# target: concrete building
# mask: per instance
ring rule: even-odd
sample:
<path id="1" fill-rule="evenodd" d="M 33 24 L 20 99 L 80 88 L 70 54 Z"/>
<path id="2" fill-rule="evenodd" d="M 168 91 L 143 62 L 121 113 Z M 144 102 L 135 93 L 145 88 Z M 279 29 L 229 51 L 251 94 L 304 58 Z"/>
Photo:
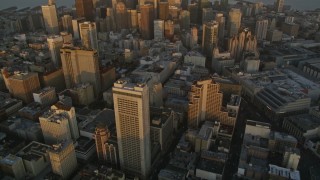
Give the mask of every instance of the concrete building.
<path id="1" fill-rule="evenodd" d="M 161 148 L 161 150 L 166 150 L 169 146 L 170 144 L 173 131 L 173 122 L 175 117 L 175 113 L 171 110 L 167 109 L 153 108 L 151 108 L 150 136 L 151 143 L 156 144 L 160 144 Z"/>
<path id="2" fill-rule="evenodd" d="M 205 55 L 209 57 L 212 57 L 213 50 L 218 44 L 218 23 L 214 21 L 212 22 L 211 22 L 203 24 L 202 44 L 202 49 Z"/>
<path id="3" fill-rule="evenodd" d="M 62 48 L 61 51 L 62 68 L 67 88 L 71 88 L 80 83 L 89 83 L 93 86 L 96 97 L 99 93 L 101 88 L 101 85 L 99 67 L 98 55 L 96 50 L 92 50 L 76 49 Z"/>
<path id="4" fill-rule="evenodd" d="M 56 92 L 54 87 L 48 87 L 41 89 L 41 90 L 34 93 L 33 94 L 34 102 L 37 102 L 44 106 L 49 106 L 57 102 L 57 97 Z"/>
<path id="5" fill-rule="evenodd" d="M 180 28 L 182 29 L 189 30 L 190 28 L 190 12 L 185 10 L 184 10 L 180 12 L 180 17 L 179 15 L 180 23 Z"/>
<path id="6" fill-rule="evenodd" d="M 296 170 L 292 170 L 288 168 L 284 168 L 276 165 L 270 164 L 269 167 L 269 178 L 272 179 L 287 179 L 296 180 L 300 180 L 300 172 Z"/>
<path id="7" fill-rule="evenodd" d="M 154 29 L 153 31 L 154 14 L 154 10 L 153 5 L 150 4 L 140 5 L 141 17 L 141 21 L 140 31 L 143 39 L 148 40 L 149 40 L 153 39 L 153 35 Z"/>
<path id="8" fill-rule="evenodd" d="M 73 143 L 70 141 L 63 141 L 63 142 L 56 144 L 52 145 L 51 149 L 48 150 L 51 164 L 53 173 L 58 175 L 63 179 L 69 179 L 76 169 L 77 167 L 77 162 L 76 155 Z"/>
<path id="9" fill-rule="evenodd" d="M 206 8 L 202 9 L 202 24 L 204 24 L 210 22 L 214 20 L 214 15 L 215 15 L 213 10 L 210 6 L 210 8 Z"/>
<path id="10" fill-rule="evenodd" d="M 168 19 L 169 11 L 169 3 L 167 2 L 159 2 L 159 19 L 166 21 Z"/>
<path id="11" fill-rule="evenodd" d="M 215 82 L 211 79 L 205 79 L 207 80 L 196 81 L 191 87 L 191 91 L 189 95 L 188 123 L 188 128 L 197 128 L 201 122 L 206 120 L 213 121 L 215 120 L 220 121 L 221 124 L 231 126 L 235 125 L 236 116 L 228 116 L 230 115 L 228 111 L 221 110 L 222 104 L 223 95 L 220 91 L 220 85 Z"/>
<path id="12" fill-rule="evenodd" d="M 187 53 L 184 57 L 184 63 L 191 63 L 197 66 L 205 67 L 206 57 L 205 57 L 200 53 L 195 51 L 191 51 Z"/>
<path id="13" fill-rule="evenodd" d="M 107 142 L 110 136 L 110 132 L 109 132 L 108 128 L 101 124 L 102 125 L 97 126 L 95 130 L 95 134 L 94 137 L 96 146 L 96 150 L 98 157 L 99 161 L 105 162 L 107 159 L 107 151 L 104 149 L 106 148 L 105 145 Z"/>
<path id="14" fill-rule="evenodd" d="M 283 32 L 284 33 L 290 36 L 297 37 L 299 32 L 299 27 L 301 27 L 297 24 L 293 23 L 283 23 L 281 29 Z"/>
<path id="15" fill-rule="evenodd" d="M 128 80 L 121 79 L 114 83 L 113 91 L 114 107 L 115 111 L 117 134 L 118 144 L 120 161 L 120 165 L 123 170 L 129 173 L 137 175 L 143 179 L 147 179 L 150 173 L 151 163 L 151 155 L 150 132 L 150 125 L 149 102 L 149 93 L 148 88 L 145 84 L 141 83 L 133 83 Z"/>
<path id="16" fill-rule="evenodd" d="M 283 32 L 275 29 L 276 30 L 269 29 L 267 32 L 266 40 L 267 39 L 269 41 L 274 42 L 278 42 L 282 40 L 282 38 Z"/>
<path id="17" fill-rule="evenodd" d="M 263 20 L 264 19 L 256 21 L 255 32 L 255 34 L 258 40 L 262 40 L 266 39 L 268 27 L 268 21 L 267 19 Z"/>
<path id="18" fill-rule="evenodd" d="M 225 35 L 226 17 L 223 17 L 225 16 L 221 13 L 216 13 L 215 17 L 215 21 L 218 22 L 218 28 L 219 26 L 218 34 L 219 40 L 223 40 L 223 39 Z"/>
<path id="19" fill-rule="evenodd" d="M 92 22 L 84 22 L 79 24 L 80 33 L 81 41 L 83 46 L 89 49 L 93 49 L 98 51 L 99 50 L 98 46 L 98 42 L 97 31 L 96 23 Z"/>
<path id="20" fill-rule="evenodd" d="M 77 0 L 75 1 L 76 13 L 78 18 L 83 17 L 88 21 L 94 21 L 94 12 L 93 1 L 91 0 Z"/>
<path id="21" fill-rule="evenodd" d="M 68 15 L 63 15 L 65 16 L 61 17 L 63 28 L 63 30 L 69 33 L 72 33 L 73 32 L 72 23 L 72 16 Z"/>
<path id="22" fill-rule="evenodd" d="M 237 9 L 233 8 L 229 11 L 229 15 L 227 24 L 228 36 L 231 37 L 238 34 L 238 30 L 239 30 L 241 24 L 241 20 L 242 14 L 240 9 Z"/>
<path id="23" fill-rule="evenodd" d="M 127 29 L 128 27 L 128 16 L 126 6 L 123 2 L 118 2 L 116 5 L 116 18 L 115 16 L 116 20 L 116 23 L 117 31 L 121 31 L 123 29 Z"/>
<path id="24" fill-rule="evenodd" d="M 31 177 L 35 177 L 39 175 L 44 169 L 48 168 L 50 163 L 49 156 L 47 150 L 49 150 L 51 146 L 34 141 L 32 141 L 26 146 L 20 150 L 17 154 L 17 156 L 22 158 L 25 170 Z"/>
<path id="25" fill-rule="evenodd" d="M 40 7 L 42 7 L 43 19 L 45 24 L 46 30 L 48 34 L 58 34 L 59 32 L 59 27 L 57 14 L 56 5 L 54 4 L 50 5 L 44 5 Z"/>
<path id="26" fill-rule="evenodd" d="M 286 147 L 285 150 L 283 158 L 282 166 L 287 168 L 290 169 L 297 170 L 299 164 L 300 158 L 300 150 L 296 148 L 290 148 Z"/>
<path id="27" fill-rule="evenodd" d="M 237 62 L 241 61 L 244 52 L 252 52 L 256 54 L 258 54 L 257 47 L 257 40 L 255 36 L 250 33 L 252 32 L 248 29 L 242 29 L 239 33 L 235 34 L 234 35 L 233 37 L 229 39 L 228 50 L 231 54 L 231 57 L 235 59 L 236 63 Z"/>
<path id="28" fill-rule="evenodd" d="M 275 3 L 275 8 L 276 12 L 281 12 L 279 13 L 283 12 L 284 0 L 277 0 Z"/>
<path id="29" fill-rule="evenodd" d="M 68 118 L 64 113 L 56 113 L 53 111 L 48 111 L 42 115 L 39 119 L 39 120 L 44 138 L 46 144 L 50 144 L 51 145 L 63 140 L 71 140 L 71 135 L 69 123 Z"/>
<path id="30" fill-rule="evenodd" d="M 72 22 L 73 36 L 75 40 L 81 39 L 80 38 L 80 31 L 79 24 L 85 22 L 85 18 L 84 17 L 80 17 L 80 18 L 73 19 Z"/>
<path id="31" fill-rule="evenodd" d="M 60 47 L 61 49 L 64 43 L 62 36 L 57 36 L 57 35 L 55 36 L 49 36 L 47 39 L 48 46 L 51 58 L 52 61 L 55 67 L 57 68 L 61 67 L 61 62 L 60 51 Z"/>
<path id="32" fill-rule="evenodd" d="M 16 179 L 24 179 L 26 176 L 27 175 L 25 170 L 22 158 L 20 157 L 15 156 L 15 155 L 10 154 L 0 160 L 0 165 L 1 171 L 15 178 Z"/>
<path id="33" fill-rule="evenodd" d="M 40 89 L 40 85 L 38 75 L 37 73 L 20 73 L 20 72 L 8 78 L 9 87 L 8 88 L 9 90 L 15 98 L 20 99 L 25 103 L 28 103 L 32 102 L 33 98 L 32 94 Z"/>
<path id="34" fill-rule="evenodd" d="M 164 21 L 162 20 L 154 20 L 154 39 L 161 40 L 164 38 Z"/>
<path id="35" fill-rule="evenodd" d="M 311 138 L 319 136 L 320 128 L 320 118 L 310 114 L 300 114 L 302 115 L 297 115 L 293 116 L 285 117 L 282 126 L 284 130 L 295 137 L 299 140 L 299 142 L 303 143 L 307 140 Z"/>
<path id="36" fill-rule="evenodd" d="M 63 71 L 62 69 L 59 69 L 51 71 L 39 75 L 39 79 L 40 81 L 41 87 L 55 87 L 56 91 L 57 92 L 59 93 L 60 92 L 66 88 L 65 80 L 64 78 Z"/>
<path id="37" fill-rule="evenodd" d="M 232 57 L 231 59 L 231 53 L 229 52 L 222 52 L 220 53 L 218 48 L 214 48 L 213 52 L 212 63 L 212 68 L 216 73 L 221 74 L 223 73 L 225 67 L 232 67 L 235 65 L 235 61 Z"/>
<path id="38" fill-rule="evenodd" d="M 76 117 L 75 108 L 71 106 L 60 101 L 55 104 L 51 106 L 51 110 L 55 112 L 56 113 L 60 113 L 65 115 L 65 117 L 67 117 L 70 130 L 72 140 L 74 141 L 79 138 L 79 131 Z"/>

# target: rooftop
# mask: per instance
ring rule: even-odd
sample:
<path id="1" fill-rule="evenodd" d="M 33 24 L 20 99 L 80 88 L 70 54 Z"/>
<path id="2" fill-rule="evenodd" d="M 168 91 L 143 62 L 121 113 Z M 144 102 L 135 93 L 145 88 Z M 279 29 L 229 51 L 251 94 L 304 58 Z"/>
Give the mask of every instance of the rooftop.
<path id="1" fill-rule="evenodd" d="M 320 127 L 320 119 L 317 117 L 313 115 L 307 114 L 303 114 L 299 115 L 291 116 L 285 118 L 285 121 L 289 121 L 290 122 L 300 129 L 304 132 L 309 131 L 307 130 L 312 130 Z"/>

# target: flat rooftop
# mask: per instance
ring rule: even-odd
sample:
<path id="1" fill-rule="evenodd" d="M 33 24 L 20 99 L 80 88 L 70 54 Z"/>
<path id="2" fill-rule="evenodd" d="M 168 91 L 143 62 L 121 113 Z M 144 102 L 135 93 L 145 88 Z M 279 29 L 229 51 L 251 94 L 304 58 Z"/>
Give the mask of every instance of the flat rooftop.
<path id="1" fill-rule="evenodd" d="M 313 115 L 307 114 L 303 114 L 299 115 L 291 116 L 285 118 L 285 120 L 290 122 L 300 129 L 305 132 L 309 130 L 312 130 L 320 127 L 320 119 L 317 117 Z"/>

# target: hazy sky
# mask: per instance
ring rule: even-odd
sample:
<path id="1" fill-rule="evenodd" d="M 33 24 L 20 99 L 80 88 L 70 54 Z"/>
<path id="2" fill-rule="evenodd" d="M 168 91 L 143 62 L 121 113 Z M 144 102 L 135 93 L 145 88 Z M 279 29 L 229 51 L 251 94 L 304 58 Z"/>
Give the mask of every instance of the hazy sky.
<path id="1" fill-rule="evenodd" d="M 17 6 L 18 8 L 31 7 L 32 7 L 45 4 L 47 3 L 47 0 L 0 0 L 1 3 L 0 8 L 0 9 L 4 9 L 13 6 Z M 320 8 L 320 0 L 285 0 L 285 4 L 290 5 L 295 9 L 305 10 L 306 9 L 313 9 Z M 57 5 L 60 6 L 64 5 L 65 6 L 71 7 L 74 3 L 75 0 L 56 0 Z M 257 2 L 261 2 L 271 4 L 275 3 L 274 2 L 274 0 L 248 0 L 250 1 Z M 229 2 L 235 1 L 233 0 L 229 0 Z"/>

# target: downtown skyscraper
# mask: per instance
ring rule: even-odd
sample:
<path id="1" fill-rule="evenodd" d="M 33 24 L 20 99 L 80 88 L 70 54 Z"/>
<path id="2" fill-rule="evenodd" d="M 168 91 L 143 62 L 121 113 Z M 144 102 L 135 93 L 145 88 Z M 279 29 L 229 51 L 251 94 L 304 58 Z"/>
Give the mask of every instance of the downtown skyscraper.
<path id="1" fill-rule="evenodd" d="M 93 1 L 91 0 L 75 0 L 76 12 L 76 13 L 78 17 L 78 18 L 83 17 L 88 21 L 93 21 L 94 19 L 94 12 Z"/>
<path id="2" fill-rule="evenodd" d="M 121 79 L 114 83 L 113 92 L 113 96 L 115 113 L 116 123 L 117 137 L 119 152 L 120 163 L 121 169 L 130 174 L 138 175 L 141 179 L 148 179 L 151 167 L 151 155 L 150 132 L 149 96 L 148 86 L 142 83 L 133 83 L 129 80 Z"/>
<path id="3" fill-rule="evenodd" d="M 58 34 L 59 32 L 59 27 L 57 13 L 56 6 L 53 2 L 49 1 L 48 5 L 43 5 L 42 8 L 43 18 L 45 25 L 46 30 L 48 34 Z"/>

